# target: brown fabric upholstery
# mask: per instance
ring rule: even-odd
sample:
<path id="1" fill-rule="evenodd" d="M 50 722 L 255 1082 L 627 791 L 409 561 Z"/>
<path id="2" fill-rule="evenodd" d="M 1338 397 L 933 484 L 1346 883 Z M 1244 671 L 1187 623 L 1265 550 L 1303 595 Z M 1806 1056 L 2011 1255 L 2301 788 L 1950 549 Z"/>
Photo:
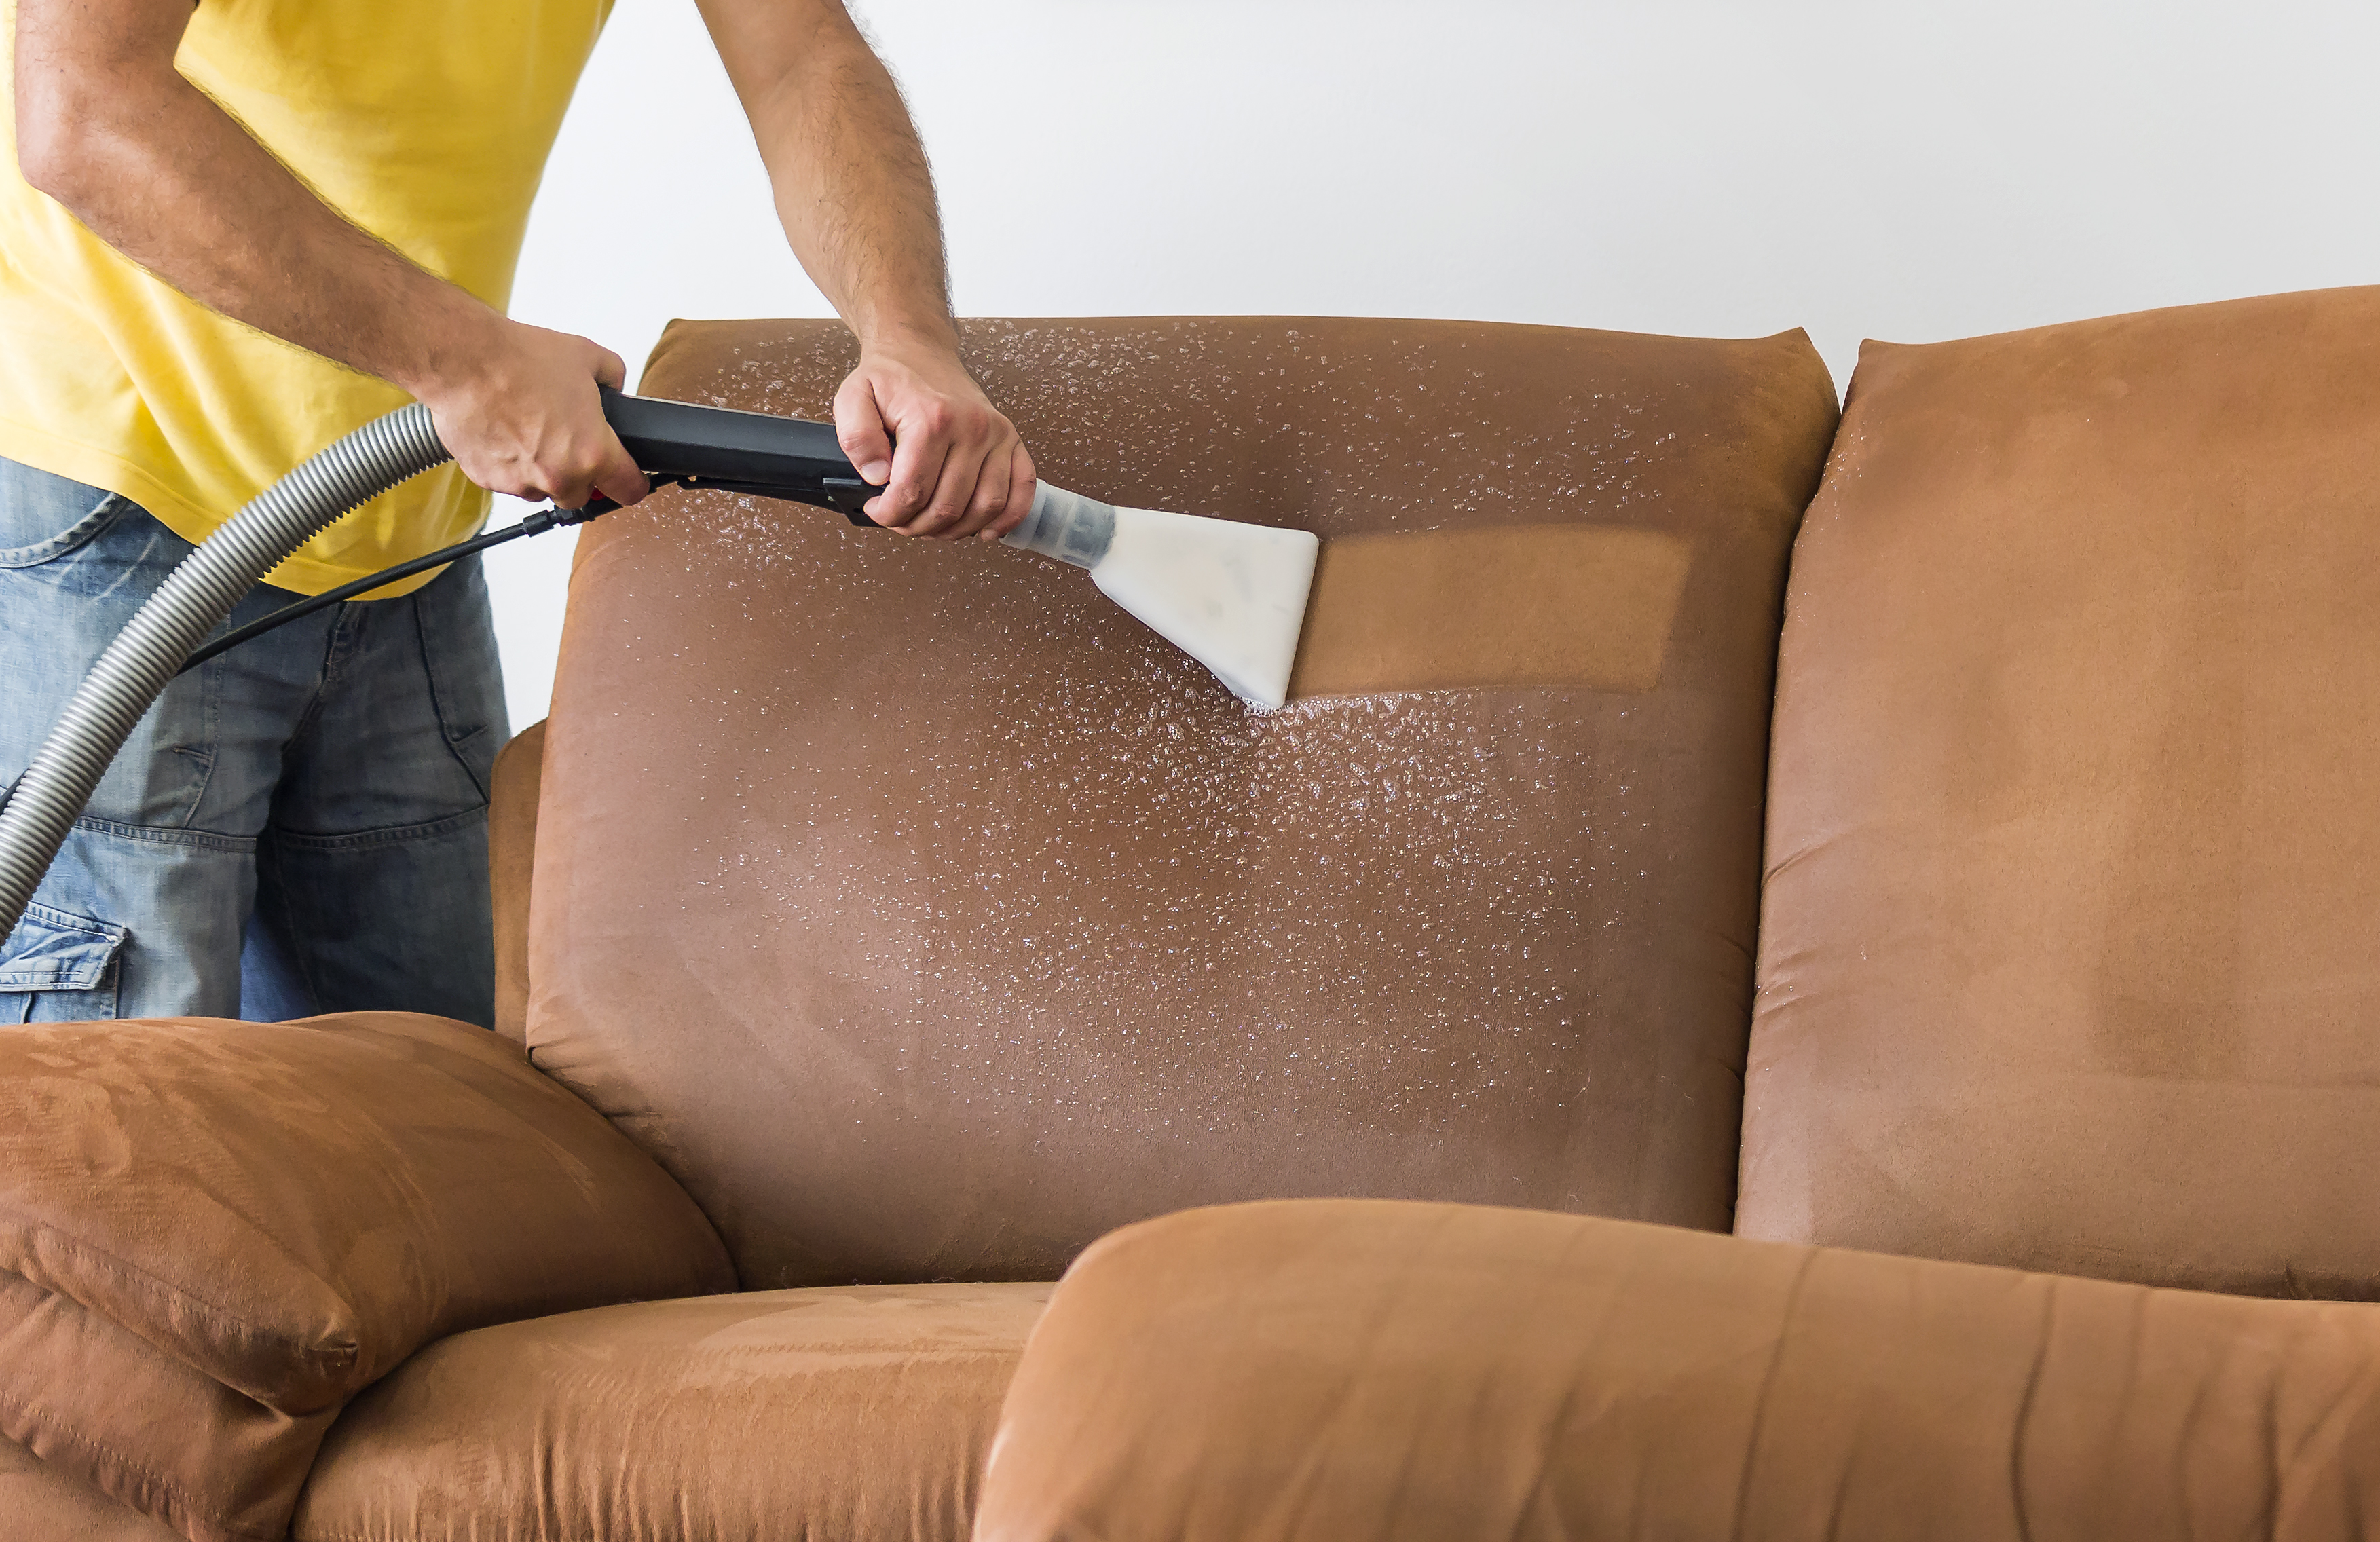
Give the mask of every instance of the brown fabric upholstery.
<path id="1" fill-rule="evenodd" d="M 246 1396 L 65 1296 L 38 1289 L 15 1274 L 0 1272 L 0 1429 L 61 1475 L 79 1480 L 200 1542 L 277 1542 L 334 1408 L 289 1414 Z"/>
<path id="2" fill-rule="evenodd" d="M 525 1042 L 528 994 L 528 908 L 546 725 L 541 722 L 522 731 L 505 745 L 496 759 L 489 812 L 490 877 L 493 914 L 495 973 L 495 1029 L 516 1044 Z"/>
<path id="3" fill-rule="evenodd" d="M 1056 482 L 1113 501 L 1310 528 L 1330 540 L 1551 528 L 1682 546 L 1682 588 L 1626 610 L 1657 637 L 1598 616 L 1579 626 L 1658 666 L 1589 683 L 1430 691 L 1425 672 L 1259 716 L 1068 569 L 979 543 L 953 548 L 849 528 L 830 514 L 717 494 L 665 493 L 582 536 L 547 747 L 537 880 L 531 950 L 533 1054 L 670 1164 L 723 1231 L 747 1286 L 946 1278 L 1045 1278 L 1112 1225 L 1207 1199 L 1309 1193 L 1490 1199 L 1725 1227 L 1730 1215 L 1773 640 L 1786 548 L 1835 418 L 1830 379 L 1803 335 L 1727 343 L 1451 322 L 1163 319 L 967 323 L 967 355 Z M 643 377 L 646 393 L 819 417 L 853 356 L 829 322 L 675 325 Z M 1583 650 L 1542 606 L 1536 641 L 1562 679 Z"/>
<path id="4" fill-rule="evenodd" d="M 2098 1542 L 2217 1536 L 2316 1542 L 2360 1537 L 2380 1500 L 2380 1307 L 2270 1302 L 1773 1244 L 1624 1222 L 1484 1208 L 1340 1201 L 1236 1207 L 1169 1217 L 1102 1240 L 1062 1281 L 1010 1390 L 985 1485 L 978 1541 L 1259 1542 L 1358 1537 L 1439 1542 L 1928 1538 L 1930 1542 Z"/>
<path id="5" fill-rule="evenodd" d="M 2380 288 L 2258 299 L 1864 355 L 1829 471 L 1797 546 L 1780 663 L 1759 1008 L 1748 1077 L 1741 1229 L 1751 1234 L 2259 1293 L 2370 1296 L 2380 1282 Z"/>
<path id="6" fill-rule="evenodd" d="M 478 1027 L 407 1014 L 353 1014 L 275 1026 L 193 1020 L 27 1026 L 0 1036 L 0 1433 L 53 1464 L 199 1537 L 277 1536 L 322 1432 L 343 1402 L 426 1342 L 458 1329 L 600 1302 L 726 1289 L 733 1280 L 715 1235 L 681 1190 L 590 1110 L 529 1069 L 517 1050 Z"/>
<path id="7" fill-rule="evenodd" d="M 1290 698 L 1512 685 L 1574 686 L 1609 691 L 1647 691 L 1657 686 L 1694 553 L 1688 541 L 1656 530 L 1536 526 L 1512 528 L 1342 537 L 1321 550 L 1289 693 Z"/>
<path id="8" fill-rule="evenodd" d="M 999 1402 L 1050 1286 L 997 1284 L 862 1288 L 758 1293 L 619 1306 L 481 1330 L 433 1344 L 353 1404 L 332 1433 L 296 1517 L 296 1542 L 735 1542 L 739 1539 L 814 1537 L 843 1542 L 958 1542 L 966 1536 Z"/>
<path id="9" fill-rule="evenodd" d="M 17 1443 L 0 1439 L 0 1536 L 20 1542 L 185 1542 L 180 1535 L 160 1522 L 113 1500 L 91 1486 L 42 1462 Z"/>

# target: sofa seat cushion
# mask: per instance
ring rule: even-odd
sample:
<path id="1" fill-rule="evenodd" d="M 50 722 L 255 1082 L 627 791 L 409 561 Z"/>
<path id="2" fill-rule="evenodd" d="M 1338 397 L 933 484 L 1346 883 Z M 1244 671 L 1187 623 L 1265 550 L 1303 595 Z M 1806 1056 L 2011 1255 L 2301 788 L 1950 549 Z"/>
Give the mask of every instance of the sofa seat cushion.
<path id="1" fill-rule="evenodd" d="M 1718 1236 L 1629 1222 L 1484 1208 L 1342 1201 L 1241 1205 L 1171 1216 L 1110 1235 L 1084 1255 L 1056 1291 L 1006 1399 L 979 1508 L 977 1542 L 1335 1542 L 1346 1538 L 1499 1542 L 1644 1538 L 1673 1542 L 2161 1542 L 2180 1538 L 2337 1542 L 2370 1536 L 2380 1507 L 2380 1305 L 2259 1300 Z"/>
<path id="2" fill-rule="evenodd" d="M 989 1439 L 1015 1363 L 1052 1287 L 1042 1283 L 821 1288 L 647 1303 L 588 1310 L 468 1332 L 430 1346 L 350 1406 L 329 1436 L 297 1514 L 296 1542 L 724 1542 L 728 1538 L 956 1539 L 967 1536 Z"/>

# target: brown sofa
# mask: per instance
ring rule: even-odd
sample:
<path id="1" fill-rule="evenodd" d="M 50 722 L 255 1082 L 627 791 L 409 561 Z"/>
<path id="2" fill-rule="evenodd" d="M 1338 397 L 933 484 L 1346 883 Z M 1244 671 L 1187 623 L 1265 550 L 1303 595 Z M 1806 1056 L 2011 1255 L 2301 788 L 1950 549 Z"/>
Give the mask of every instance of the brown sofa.
<path id="1" fill-rule="evenodd" d="M 373 1539 L 1539 1537 L 2350 1537 L 2380 1511 L 2380 820 L 2366 791 L 2380 748 L 2380 292 L 2341 290 L 1865 353 L 1843 411 L 1805 338 L 1721 342 L 1440 322 L 1230 319 L 970 322 L 970 357 L 1055 480 L 1106 498 L 1315 528 L 1326 551 L 1291 707 L 1259 716 L 1054 564 L 855 531 L 802 509 L 679 491 L 590 528 L 581 540 L 552 719 L 507 749 L 493 797 L 503 1037 L 425 1018 L 40 1026 L 0 1037 L 0 1537 Z M 676 325 L 644 377 L 648 394 L 818 417 L 850 356 L 826 323 Z"/>

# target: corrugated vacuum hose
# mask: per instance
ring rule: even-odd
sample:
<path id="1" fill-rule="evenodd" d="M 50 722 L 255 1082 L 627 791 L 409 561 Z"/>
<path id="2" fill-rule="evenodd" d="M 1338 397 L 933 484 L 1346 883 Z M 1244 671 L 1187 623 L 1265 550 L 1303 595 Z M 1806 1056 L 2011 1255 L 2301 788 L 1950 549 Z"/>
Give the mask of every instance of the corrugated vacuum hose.
<path id="1" fill-rule="evenodd" d="M 361 427 L 313 455 L 253 499 L 179 565 L 100 658 L 22 774 L 0 814 L 0 937 L 12 930 L 107 768 L 140 719 L 191 653 L 264 576 L 321 530 L 385 491 L 453 458 L 438 439 L 429 409 L 415 402 Z"/>

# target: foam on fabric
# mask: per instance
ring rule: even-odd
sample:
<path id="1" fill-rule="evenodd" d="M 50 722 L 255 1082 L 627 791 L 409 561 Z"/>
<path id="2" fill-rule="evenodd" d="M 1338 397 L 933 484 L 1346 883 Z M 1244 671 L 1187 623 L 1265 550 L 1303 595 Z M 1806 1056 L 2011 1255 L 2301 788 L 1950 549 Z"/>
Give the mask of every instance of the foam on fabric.
<path id="1" fill-rule="evenodd" d="M 1121 1222 L 1204 1201 L 1290 1194 L 1394 1195 L 1544 1206 L 1724 1229 L 1732 1200 L 1775 630 L 1787 547 L 1835 419 L 1830 379 L 1803 337 L 1718 342 L 1439 322 L 1147 318 L 965 322 L 966 358 L 1054 482 L 1106 503 L 1287 527 L 1331 542 L 1556 528 L 1676 542 L 1683 558 L 1630 568 L 1661 581 L 1618 611 L 1648 637 L 1587 683 L 1427 686 L 1415 676 L 1258 711 L 1060 563 L 854 528 L 813 510 L 671 491 L 593 526 L 580 547 L 547 747 L 536 865 L 532 933 L 528 1040 L 538 1064 L 594 1101 L 683 1180 L 728 1239 L 747 1286 L 1052 1277 L 1082 1245 Z M 674 328 L 644 379 L 650 394 L 817 417 L 851 362 L 849 335 L 828 322 L 733 322 Z M 1512 678 L 1581 653 L 1557 607 L 1543 613 Z M 1500 627 L 1515 589 L 1479 589 L 1456 623 Z"/>

